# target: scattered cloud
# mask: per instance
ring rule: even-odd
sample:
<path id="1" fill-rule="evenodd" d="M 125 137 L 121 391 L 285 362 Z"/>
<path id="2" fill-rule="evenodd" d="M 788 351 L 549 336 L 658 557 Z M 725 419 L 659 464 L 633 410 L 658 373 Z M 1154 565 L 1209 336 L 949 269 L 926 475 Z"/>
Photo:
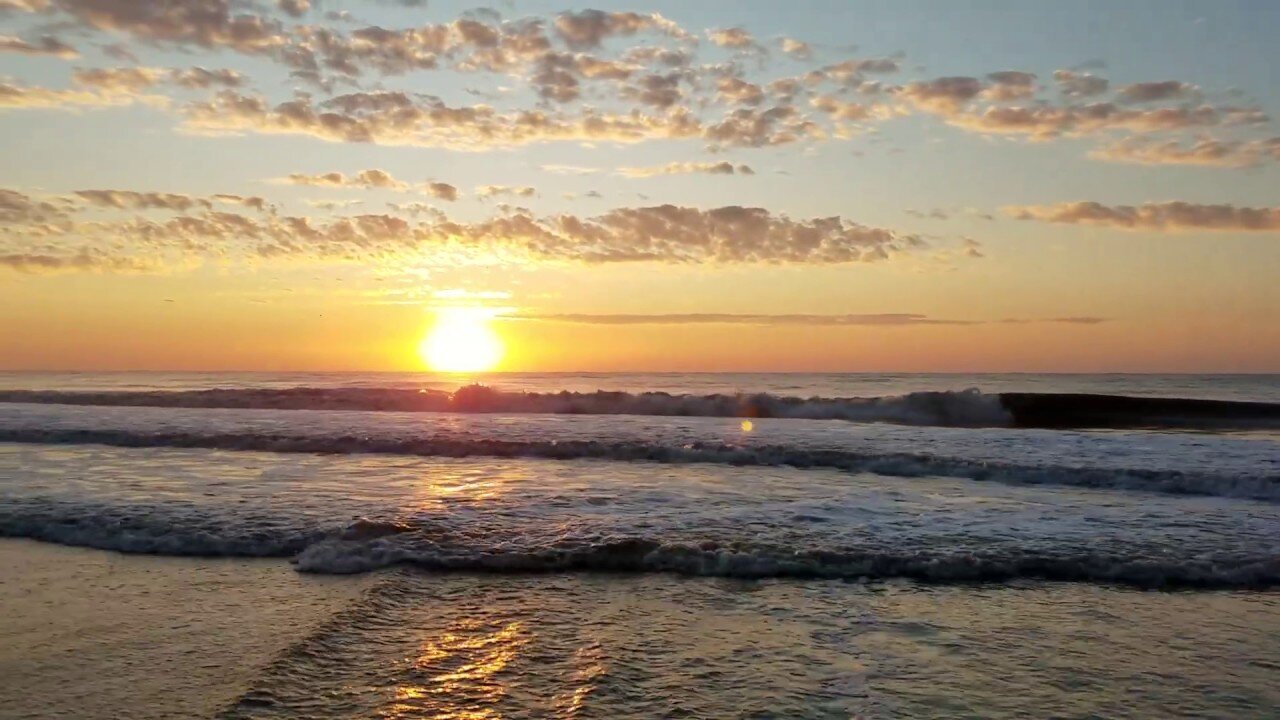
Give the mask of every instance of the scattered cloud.
<path id="1" fill-rule="evenodd" d="M 925 211 L 909 209 L 904 212 L 913 217 L 920 219 L 947 220 L 951 216 L 949 212 L 940 208 L 936 208 L 931 210 Z"/>
<path id="2" fill-rule="evenodd" d="M 1126 131 L 1134 133 L 1149 133 L 1195 129 L 1222 125 L 1226 119 L 1226 111 L 1210 106 L 1163 108 L 1144 110 L 1129 109 L 1108 102 L 1079 106 L 990 107 L 980 112 L 957 112 L 947 118 L 947 123 L 977 133 L 1025 135 L 1034 140 L 1045 141 L 1061 136 L 1078 136 L 1116 131 Z"/>
<path id="3" fill-rule="evenodd" d="M 701 173 L 719 175 L 754 175 L 755 171 L 750 166 L 743 164 L 735 165 L 727 161 L 719 162 L 673 162 L 661 166 L 639 167 L 627 167 L 621 168 L 616 172 L 624 177 L 643 178 L 674 174 L 686 174 Z"/>
<path id="4" fill-rule="evenodd" d="M 245 82 L 244 76 L 234 70 L 226 69 L 208 69 L 201 67 L 195 67 L 184 70 L 171 70 L 169 80 L 176 85 L 190 89 L 204 89 L 212 87 L 220 87 L 233 88 L 242 86 Z"/>
<path id="5" fill-rule="evenodd" d="M 914 313 L 846 314 L 773 314 L 705 313 L 621 314 L 564 313 L 515 313 L 497 316 L 499 319 L 525 321 L 599 325 L 670 325 L 703 324 L 776 326 L 861 326 L 884 327 L 921 326 L 968 326 L 994 323 L 1060 323 L 1092 325 L 1108 322 L 1107 318 L 1093 317 L 1033 318 L 1029 319 L 1005 319 L 997 321 L 942 319 Z"/>
<path id="6" fill-rule="evenodd" d="M 309 175 L 301 173 L 293 173 L 280 181 L 290 184 L 323 187 L 349 187 L 369 189 L 385 189 L 399 191 L 406 191 L 410 184 L 396 179 L 387 172 L 379 169 L 366 169 L 352 176 L 348 176 L 340 172 L 332 172 L 315 175 Z"/>
<path id="7" fill-rule="evenodd" d="M 519 197 L 526 198 L 532 197 L 537 194 L 535 188 L 527 186 L 483 185 L 476 187 L 474 193 L 477 198 L 484 199 L 503 196 Z"/>
<path id="8" fill-rule="evenodd" d="M 748 31 L 742 28 L 737 27 L 733 28 L 708 30 L 706 34 L 709 41 L 716 46 L 742 51 L 763 52 L 763 48 Z"/>
<path id="9" fill-rule="evenodd" d="M 780 40 L 780 49 L 786 54 L 798 60 L 807 60 L 811 59 L 813 54 L 812 48 L 808 43 L 789 37 L 785 37 Z"/>
<path id="10" fill-rule="evenodd" d="M 65 59 L 74 59 L 79 57 L 78 51 L 73 47 L 53 36 L 47 35 L 42 36 L 39 41 L 34 43 L 12 36 L 0 35 L 0 52 L 8 52 L 36 56 L 50 56 Z"/>
<path id="11" fill-rule="evenodd" d="M 616 209 L 590 217 L 567 214 L 537 216 L 528 210 L 502 205 L 495 216 L 471 223 L 450 219 L 439 211 L 421 208 L 425 219 L 412 222 L 392 215 L 364 214 L 323 219 L 282 215 L 259 199 L 232 195 L 196 196 L 117 190 L 82 190 L 70 196 L 39 199 L 13 191 L 0 192 L 0 238 L 21 238 L 21 253 L 0 243 L 0 253 L 31 254 L 30 238 L 43 237 L 47 241 L 38 254 L 61 258 L 66 267 L 75 267 L 77 253 L 84 247 L 110 248 L 109 256 L 144 265 L 242 257 L 261 259 L 291 258 L 441 264 L 460 262 L 559 262 L 766 263 L 829 264 L 882 261 L 926 246 L 920 237 L 862 225 L 837 217 L 795 219 L 760 208 L 735 206 L 706 209 L 665 205 Z M 86 207 L 124 214 L 116 219 L 81 219 Z M 218 206 L 232 202 L 259 211 L 255 214 L 224 211 Z M 168 217 L 128 214 L 134 211 L 169 213 Z"/>
<path id="12" fill-rule="evenodd" d="M 675 23 L 656 13 L 645 15 L 632 12 L 606 12 L 598 10 L 586 10 L 579 12 L 566 12 L 557 16 L 553 24 L 556 34 L 573 49 L 586 49 L 597 48 L 606 40 L 613 37 L 628 37 L 642 31 L 652 31 L 662 33 L 678 39 L 688 39 L 689 35 Z"/>
<path id="13" fill-rule="evenodd" d="M 425 191 L 433 197 L 450 202 L 456 201 L 459 197 L 459 193 L 456 187 L 450 184 L 441 182 L 429 182 L 424 185 Z"/>
<path id="14" fill-rule="evenodd" d="M 568 175 L 588 175 L 601 173 L 603 171 L 598 168 L 559 164 L 544 164 L 539 166 L 542 171 L 555 174 Z"/>
<path id="15" fill-rule="evenodd" d="M 1139 206 L 1109 206 L 1094 202 L 1070 202 L 1044 206 L 1015 206 L 1003 208 L 1006 214 L 1017 219 L 1056 223 L 1092 225 L 1143 231 L 1175 231 L 1202 230 L 1240 232 L 1280 232 L 1280 208 L 1254 208 L 1223 204 L 1210 205 L 1180 202 L 1149 203 Z"/>
<path id="16" fill-rule="evenodd" d="M 1017 100 L 1024 100 L 1034 96 L 1036 89 L 1035 83 L 1036 75 L 1027 72 L 1017 71 L 1000 71 L 988 74 L 987 78 L 992 84 L 982 92 L 985 97 L 996 102 L 1003 102 Z"/>
<path id="17" fill-rule="evenodd" d="M 629 314 L 587 314 L 565 313 L 561 314 L 520 314 L 500 316 L 507 319 L 584 324 L 609 325 L 660 325 L 693 324 L 853 326 L 957 325 L 977 324 L 971 321 L 933 319 L 925 315 L 908 313 L 826 315 L 822 314 L 755 314 L 721 313 Z"/>
<path id="18" fill-rule="evenodd" d="M 921 110 L 942 115 L 953 115 L 979 95 L 983 89 L 981 81 L 972 77 L 944 77 L 933 80 L 907 83 L 897 90 L 896 95 Z"/>
<path id="19" fill-rule="evenodd" d="M 1230 168 L 1253 167 L 1266 160 L 1280 161 L 1280 137 L 1251 141 L 1226 141 L 1208 137 L 1199 138 L 1189 145 L 1177 140 L 1157 141 L 1145 138 L 1126 138 L 1090 151 L 1090 157 L 1111 162 L 1150 165 L 1192 165 Z"/>
<path id="20" fill-rule="evenodd" d="M 1074 97 L 1091 97 L 1103 94 L 1109 89 L 1109 81 L 1105 78 L 1099 77 L 1086 72 L 1080 72 L 1076 70 L 1059 70 L 1054 72 L 1053 77 L 1063 95 Z"/>
<path id="21" fill-rule="evenodd" d="M 0 109 L 50 109 L 72 111 L 89 108 L 116 107 L 142 102 L 159 106 L 167 103 L 167 98 L 141 94 L 137 90 L 122 86 L 114 87 L 55 89 L 19 85 L 15 83 L 0 81 Z"/>
<path id="22" fill-rule="evenodd" d="M 263 54 L 284 46 L 288 38 L 279 22 L 257 15 L 240 12 L 236 5 L 226 0 L 167 0 L 163 2 L 135 2 L 131 0 L 50 0 L 48 5 L 70 16 L 88 28 L 127 34 L 140 40 L 161 45 L 194 46 L 208 49 L 225 48 L 248 54 Z"/>
<path id="23" fill-rule="evenodd" d="M 1145 82 L 1128 85 L 1120 89 L 1116 95 L 1117 101 L 1125 103 L 1148 103 L 1168 100 L 1192 98 L 1200 95 L 1198 88 L 1192 85 L 1174 80 L 1155 82 Z"/>
<path id="24" fill-rule="evenodd" d="M 144 272 L 159 269 L 154 266 L 133 258 L 114 256 L 93 249 L 83 248 L 69 255 L 42 254 L 38 253 L 0 253 L 0 268 L 25 274 L 54 274 L 68 272 L 102 272 L 121 273 Z"/>
<path id="25" fill-rule="evenodd" d="M 588 110 L 576 116 L 538 111 L 503 113 L 484 105 L 452 107 L 435 98 L 422 103 L 402 92 L 356 93 L 335 97 L 319 105 L 305 97 L 273 105 L 263 98 L 222 90 L 213 100 L 193 103 L 184 108 L 186 129 L 193 132 L 222 133 L 251 132 L 308 136 L 327 141 L 421 146 L 476 150 L 550 141 L 603 141 L 632 143 L 650 139 L 695 137 L 702 132 L 701 124 L 683 108 L 660 114 L 631 113 L 624 115 L 611 115 Z"/>

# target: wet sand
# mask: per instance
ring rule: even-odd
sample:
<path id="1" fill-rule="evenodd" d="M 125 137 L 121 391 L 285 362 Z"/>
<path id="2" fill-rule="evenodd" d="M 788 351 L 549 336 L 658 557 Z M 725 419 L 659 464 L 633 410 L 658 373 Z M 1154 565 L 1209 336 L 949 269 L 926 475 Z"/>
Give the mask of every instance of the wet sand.
<path id="1" fill-rule="evenodd" d="M 206 559 L 127 555 L 8 539 L 0 541 L 0 596 L 0 716 L 7 718 L 163 718 L 208 717 L 233 703 L 262 669 L 361 593 L 374 576 L 338 578 L 299 574 L 281 560 Z"/>

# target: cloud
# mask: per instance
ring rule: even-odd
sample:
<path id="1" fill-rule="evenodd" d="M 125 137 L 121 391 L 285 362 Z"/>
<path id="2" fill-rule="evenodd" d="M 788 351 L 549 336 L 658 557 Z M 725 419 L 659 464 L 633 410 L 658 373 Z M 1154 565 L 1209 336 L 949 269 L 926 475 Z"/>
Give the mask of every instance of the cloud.
<path id="1" fill-rule="evenodd" d="M 184 70 L 171 70 L 169 80 L 176 85 L 190 89 L 204 89 L 217 86 L 231 88 L 243 86 L 245 80 L 244 76 L 234 70 L 226 69 L 215 69 L 211 70 L 201 67 L 195 67 Z"/>
<path id="2" fill-rule="evenodd" d="M 1208 205 L 1182 202 L 1149 203 L 1139 206 L 1109 206 L 1094 202 L 1070 202 L 1044 206 L 1012 206 L 1003 209 L 1006 214 L 1017 219 L 1056 223 L 1094 225 L 1141 231 L 1174 231 L 1203 230 L 1237 232 L 1280 232 L 1280 208 L 1261 208 L 1239 207 L 1229 204 Z"/>
<path id="3" fill-rule="evenodd" d="M 308 205 L 320 209 L 328 211 L 342 210 L 364 204 L 364 200 L 319 200 L 310 199 L 303 201 Z M 387 203 L 391 208 L 397 210 L 403 210 L 409 206 L 402 206 L 395 203 Z"/>
<path id="4" fill-rule="evenodd" d="M 932 319 L 925 315 L 905 313 L 832 315 L 812 314 L 754 314 L 720 313 L 632 314 L 591 314 L 566 313 L 562 314 L 523 314 L 499 316 L 506 319 L 585 324 L 608 325 L 661 325 L 694 324 L 854 326 L 951 325 L 965 325 L 974 323 L 966 321 Z"/>
<path id="5" fill-rule="evenodd" d="M 433 197 L 450 202 L 457 201 L 459 194 L 457 188 L 451 184 L 440 182 L 429 182 L 424 185 L 425 191 Z"/>
<path id="6" fill-rule="evenodd" d="M 718 99 L 723 102 L 734 104 L 759 105 L 764 99 L 764 92 L 760 86 L 735 77 L 728 76 L 717 79 L 717 84 Z"/>
<path id="7" fill-rule="evenodd" d="M 808 60 L 812 58 L 812 49 L 809 44 L 789 37 L 785 37 L 780 40 L 781 50 L 786 54 L 798 60 Z"/>
<path id="8" fill-rule="evenodd" d="M 700 123 L 684 109 L 651 115 L 634 111 L 624 115 L 604 114 L 589 110 L 575 117 L 533 110 L 501 113 L 486 105 L 451 107 L 436 98 L 420 102 L 401 92 L 355 93 L 339 96 L 317 105 L 306 97 L 271 106 L 264 98 L 241 95 L 232 91 L 221 91 L 210 101 L 193 103 L 184 108 L 186 130 L 207 133 L 247 132 L 304 135 L 328 141 L 435 147 L 476 150 L 552 141 L 604 141 L 632 143 L 650 139 L 696 137 L 704 131 Z"/>
<path id="9" fill-rule="evenodd" d="M 1001 71 L 988 74 L 987 78 L 993 84 L 982 92 L 983 96 L 991 101 L 1002 102 L 1031 98 L 1035 93 L 1035 85 L 1036 75 L 1027 72 L 1017 71 Z"/>
<path id="10" fill-rule="evenodd" d="M 1107 79 L 1087 73 L 1078 72 L 1073 70 L 1059 70 L 1054 72 L 1053 76 L 1058 85 L 1060 91 L 1065 95 L 1073 97 L 1091 97 L 1105 93 L 1108 89 L 1110 83 Z"/>
<path id="11" fill-rule="evenodd" d="M 73 71 L 72 80 L 76 85 L 117 93 L 134 94 L 158 84 L 164 78 L 164 71 L 156 68 L 140 67 L 129 67 L 127 68 L 105 68 L 77 69 Z"/>
<path id="12" fill-rule="evenodd" d="M 92 207 L 126 210 L 163 210 L 179 212 L 186 212 L 196 209 L 211 209 L 217 204 L 234 204 L 252 208 L 260 212 L 267 212 L 268 206 L 263 197 L 221 193 L 206 197 L 202 197 L 173 193 L 148 191 L 148 192 L 108 189 L 75 190 L 72 195 Z"/>
<path id="13" fill-rule="evenodd" d="M 1117 92 L 1116 97 L 1119 102 L 1135 104 L 1196 97 L 1200 94 L 1198 88 L 1193 85 L 1174 80 L 1167 81 L 1138 83 L 1125 86 Z"/>
<path id="14" fill-rule="evenodd" d="M 643 178 L 664 175 L 702 173 L 720 175 L 755 175 L 754 171 L 750 166 L 743 164 L 735 165 L 727 161 L 719 162 L 673 162 L 661 166 L 639 167 L 627 167 L 621 168 L 616 172 L 624 177 Z"/>
<path id="15" fill-rule="evenodd" d="M 1120 130 L 1136 133 L 1147 133 L 1215 126 L 1223 123 L 1227 115 L 1225 111 L 1209 106 L 1166 108 L 1143 110 L 1123 108 L 1113 103 L 1096 103 L 1080 106 L 989 107 L 980 112 L 962 112 L 953 114 L 946 119 L 948 123 L 973 132 L 993 134 L 1024 134 L 1035 140 L 1048 140 L 1063 135 L 1073 136 Z"/>
<path id="16" fill-rule="evenodd" d="M 96 250 L 86 248 L 69 255 L 33 253 L 0 253 L 0 268 L 26 274 L 52 274 L 66 272 L 141 272 L 158 269 L 156 267 L 140 260 L 132 258 L 112 256 Z"/>
<path id="17" fill-rule="evenodd" d="M 135 0 L 51 0 L 50 4 L 86 26 L 99 30 L 126 33 L 138 39 L 164 45 L 192 45 L 208 49 L 223 47 L 250 54 L 266 53 L 287 44 L 288 39 L 278 22 L 255 15 L 234 11 L 231 0 L 166 0 L 162 2 L 139 2 Z"/>
<path id="18" fill-rule="evenodd" d="M 292 17 L 300 17 L 306 14 L 310 9 L 310 4 L 309 0 L 277 0 L 277 5 L 281 11 Z"/>
<path id="19" fill-rule="evenodd" d="M 868 120 L 887 117 L 891 114 L 889 110 L 876 104 L 848 102 L 831 96 L 816 96 L 809 101 L 812 106 L 836 119 L 849 122 L 860 122 Z"/>
<path id="20" fill-rule="evenodd" d="M 627 37 L 642 31 L 655 31 L 680 39 L 688 39 L 688 34 L 675 23 L 656 13 L 645 15 L 632 12 L 606 12 L 598 10 L 586 10 L 579 12 L 568 12 L 558 15 L 553 24 L 556 34 L 569 46 L 576 49 L 598 48 L 605 39 L 620 36 Z"/>
<path id="21" fill-rule="evenodd" d="M 779 105 L 765 110 L 750 108 L 741 108 L 730 112 L 719 122 L 705 128 L 703 135 L 715 146 L 763 147 L 788 144 L 806 138 L 817 138 L 823 135 L 822 129 L 815 123 L 800 114 L 794 106 Z"/>
<path id="22" fill-rule="evenodd" d="M 915 313 L 847 314 L 772 314 L 704 313 L 624 314 L 564 313 L 520 313 L 516 314 L 498 315 L 499 319 L 525 321 L 599 325 L 671 325 L 706 324 L 773 326 L 861 326 L 884 327 L 919 326 L 966 326 L 987 324 L 991 321 L 942 319 Z M 1059 318 L 1008 319 L 997 321 L 1001 323 L 1063 323 L 1089 325 L 1107 322 L 1107 318 L 1091 317 L 1063 317 Z"/>
<path id="23" fill-rule="evenodd" d="M 975 77 L 942 77 L 930 81 L 910 82 L 897 89 L 896 95 L 924 111 L 944 115 L 951 115 L 956 113 L 981 93 L 983 89 L 982 83 Z"/>
<path id="24" fill-rule="evenodd" d="M 1106 133 L 1120 149 L 1099 149 L 1097 156 L 1120 161 L 1177 160 L 1176 149 L 1141 153 L 1121 144 L 1124 136 L 1223 127 L 1260 126 L 1270 121 L 1262 109 L 1199 104 L 1200 90 L 1181 80 L 1139 82 L 1120 88 L 1110 103 L 1089 100 L 1109 91 L 1108 81 L 1077 68 L 1056 71 L 1048 89 L 1031 72 L 1015 69 L 897 82 L 877 76 L 903 72 L 903 57 L 845 58 L 787 77 L 791 62 L 769 57 L 759 39 L 740 26 L 707 30 L 704 41 L 660 14 L 593 10 L 505 19 L 495 12 L 468 12 L 453 20 L 394 28 L 334 20 L 308 0 L 169 0 L 149 3 L 126 0 L 3 0 L 10 8 L 40 9 L 48 27 L 101 41 L 123 38 L 125 43 L 101 46 L 116 57 L 129 58 L 129 48 L 149 45 L 182 52 L 207 51 L 250 55 L 255 67 L 274 62 L 292 86 L 260 94 L 243 90 L 249 80 L 229 69 L 96 68 L 77 70 L 72 88 L 60 90 L 0 84 L 0 107 L 77 109 L 145 102 L 167 107 L 178 116 L 181 132 L 206 135 L 269 134 L 307 137 L 323 141 L 484 151 L 553 142 L 589 145 L 700 139 L 709 151 L 843 140 L 899 116 L 927 113 L 968 132 L 1038 140 Z M 426 71 L 499 76 L 500 89 L 480 104 L 396 89 L 395 76 Z M 798 39 L 774 35 L 767 44 L 791 58 L 811 60 L 815 49 Z M 60 40 L 32 41 L 4 37 L 0 50 L 61 52 Z M 1247 164 L 1242 151 L 1228 151 L 1221 164 Z M 715 48 L 759 52 L 758 57 L 727 56 Z M 193 101 L 177 89 L 217 91 Z M 1190 163 L 1209 156 L 1197 150 L 1181 160 Z M 1250 156 L 1267 157 L 1264 147 L 1251 145 Z M 469 81 L 440 85 L 451 94 Z M 1242 134 L 1231 143 L 1261 143 Z M 178 96 L 166 101 L 150 87 Z M 1174 100 L 1178 107 L 1148 104 Z"/>
<path id="25" fill-rule="evenodd" d="M 537 193 L 534 187 L 527 186 L 482 185 L 475 188 L 475 196 L 481 199 L 486 199 L 494 197 L 503 196 L 523 197 L 525 198 L 532 197 Z"/>
<path id="26" fill-rule="evenodd" d="M 207 207 L 211 205 L 208 201 L 186 195 L 160 192 L 141 192 L 118 190 L 77 190 L 74 194 L 91 205 L 120 209 L 144 210 L 149 209 L 160 209 L 186 212 L 200 206 Z"/>
<path id="27" fill-rule="evenodd" d="M 309 175 L 301 173 L 294 173 L 281 180 L 289 184 L 324 187 L 349 187 L 369 189 L 386 189 L 398 191 L 406 191 L 410 184 L 396 179 L 384 170 L 376 169 L 366 169 L 352 176 L 347 176 L 340 172 L 332 172 L 315 175 Z"/>
<path id="28" fill-rule="evenodd" d="M 906 214 L 919 219 L 924 219 L 947 220 L 951 216 L 948 212 L 940 208 L 936 208 L 928 211 L 923 211 L 911 209 L 905 210 Z"/>
<path id="29" fill-rule="evenodd" d="M 742 28 L 736 27 L 732 28 L 708 30 L 706 34 L 709 41 L 716 46 L 742 51 L 763 52 L 764 49 L 749 32 Z"/>
<path id="30" fill-rule="evenodd" d="M 1066 317 L 1042 318 L 1037 319 L 1015 318 L 1006 318 L 999 321 L 1002 324 L 1020 324 L 1043 323 L 1081 325 L 1096 325 L 1111 322 L 1110 318 L 1097 317 L 1093 316 L 1068 316 Z"/>
<path id="31" fill-rule="evenodd" d="M 600 173 L 602 170 L 597 168 L 559 164 L 544 164 L 539 166 L 541 170 L 555 174 L 570 175 L 587 175 Z"/>
<path id="32" fill-rule="evenodd" d="M 625 98 L 633 100 L 643 105 L 651 106 L 659 108 L 670 108 L 682 100 L 683 94 L 680 88 L 683 74 L 677 72 L 661 74 L 647 74 L 639 77 L 632 83 L 623 87 L 620 94 Z"/>
<path id="33" fill-rule="evenodd" d="M 49 0 L 0 0 L 0 13 L 11 11 L 38 12 L 45 9 L 48 5 Z"/>
<path id="34" fill-rule="evenodd" d="M 0 189 L 0 225 L 41 225 L 66 220 L 75 209 L 64 202 L 47 199 L 38 199 L 14 190 Z"/>
<path id="35" fill-rule="evenodd" d="M 101 46 L 102 53 L 110 58 L 120 61 L 138 63 L 139 59 L 124 43 L 110 43 Z"/>
<path id="36" fill-rule="evenodd" d="M 1157 141 L 1136 137 L 1121 140 L 1091 151 L 1089 157 L 1111 162 L 1150 165 L 1193 165 L 1232 168 L 1253 167 L 1266 160 L 1280 161 L 1280 137 L 1250 141 L 1228 141 L 1204 137 L 1187 146 L 1177 140 Z"/>
<path id="37" fill-rule="evenodd" d="M 137 215 L 77 222 L 65 202 L 43 201 L 10 190 L 0 194 L 0 216 L 5 236 L 23 239 L 17 254 L 37 254 L 70 258 L 82 247 L 110 248 L 110 255 L 137 265 L 188 263 L 204 260 L 287 259 L 446 265 L 471 262 L 501 263 L 550 262 L 770 263 L 827 264 L 881 261 L 925 246 L 920 238 L 833 217 L 795 219 L 760 208 L 733 206 L 705 209 L 667 205 L 615 209 L 589 218 L 568 213 L 537 217 L 530 211 L 503 205 L 493 217 L 475 222 L 454 221 L 437 210 L 423 209 L 425 219 L 413 222 L 390 215 L 366 214 L 319 219 L 281 215 L 251 198 L 226 195 L 199 198 L 185 195 L 114 190 L 77 191 L 75 197 L 92 207 L 121 212 L 144 210 L 171 213 L 166 217 Z M 253 215 L 219 210 L 215 203 L 235 201 L 261 211 Z M 34 250 L 29 239 L 44 236 L 48 245 Z"/>
<path id="38" fill-rule="evenodd" d="M 139 102 L 162 105 L 166 102 L 166 98 L 140 94 L 135 90 L 124 86 L 95 88 L 91 90 L 77 89 L 54 89 L 26 86 L 0 81 L 0 108 L 17 109 L 53 109 L 71 111 L 87 108 L 97 108 L 128 105 Z"/>
<path id="39" fill-rule="evenodd" d="M 0 52 L 9 52 L 37 56 L 51 56 L 66 59 L 73 59 L 80 56 L 76 49 L 55 37 L 46 34 L 36 43 L 32 43 L 17 37 L 0 35 Z"/>

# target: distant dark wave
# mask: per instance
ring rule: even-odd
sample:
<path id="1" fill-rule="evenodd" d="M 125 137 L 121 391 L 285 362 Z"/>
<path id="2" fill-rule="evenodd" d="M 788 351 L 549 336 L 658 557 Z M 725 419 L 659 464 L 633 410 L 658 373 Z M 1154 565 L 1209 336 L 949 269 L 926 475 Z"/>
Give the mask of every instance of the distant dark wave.
<path id="1" fill-rule="evenodd" d="M 182 391 L 64 391 L 0 390 L 0 402 L 81 405 L 268 409 L 479 413 L 519 413 L 815 419 L 952 427 L 1094 428 L 1171 428 L 1221 430 L 1280 429 L 1280 404 L 1268 403 L 1050 393 L 983 393 L 976 390 L 919 392 L 898 396 L 863 398 L 790 397 L 765 393 L 693 395 L 658 392 L 631 393 L 606 391 L 542 393 L 507 391 L 481 386 L 468 386 L 453 392 L 391 388 L 234 388 Z"/>
<path id="2" fill-rule="evenodd" d="M 582 459 L 679 464 L 701 463 L 743 466 L 821 468 L 898 477 L 943 476 L 1015 484 L 1045 484 L 1105 489 L 1136 490 L 1181 495 L 1217 496 L 1280 502 L 1280 476 L 1272 474 L 1246 475 L 1103 467 L 1028 464 L 938 456 L 921 453 L 881 453 L 774 445 L 745 446 L 718 442 L 697 442 L 678 444 L 631 440 L 505 440 L 449 434 L 406 437 L 347 434 L 323 435 L 310 434 L 199 432 L 144 432 L 125 430 L 25 428 L 0 428 L 0 442 L 39 444 L 95 444 L 131 448 L 157 447 L 288 453 L 343 454 L 367 453 L 448 458 L 483 457 L 569 460 Z"/>
<path id="3" fill-rule="evenodd" d="M 1199 429 L 1267 429 L 1280 428 L 1280 404 L 1275 403 L 1083 394 L 1001 393 L 1000 403 L 1009 413 L 1015 426 L 1033 428 L 1176 428 Z"/>

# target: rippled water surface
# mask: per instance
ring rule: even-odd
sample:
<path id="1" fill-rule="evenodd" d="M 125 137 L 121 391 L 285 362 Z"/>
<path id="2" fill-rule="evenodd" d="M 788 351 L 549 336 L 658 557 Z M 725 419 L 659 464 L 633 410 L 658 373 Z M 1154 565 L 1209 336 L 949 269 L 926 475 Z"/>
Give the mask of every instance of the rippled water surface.
<path id="1" fill-rule="evenodd" d="M 389 576 L 322 630 L 278 657 L 226 715 L 230 718 L 361 717 L 533 718 L 546 717 L 636 718 L 1063 717 L 1269 717 L 1279 702 L 1274 647 L 1280 640 L 1280 608 L 1273 597 L 1224 594 L 1158 595 L 1067 585 L 978 588 L 709 580 L 677 580 L 654 577 L 551 576 L 538 578 L 438 577 L 409 572 Z"/>

